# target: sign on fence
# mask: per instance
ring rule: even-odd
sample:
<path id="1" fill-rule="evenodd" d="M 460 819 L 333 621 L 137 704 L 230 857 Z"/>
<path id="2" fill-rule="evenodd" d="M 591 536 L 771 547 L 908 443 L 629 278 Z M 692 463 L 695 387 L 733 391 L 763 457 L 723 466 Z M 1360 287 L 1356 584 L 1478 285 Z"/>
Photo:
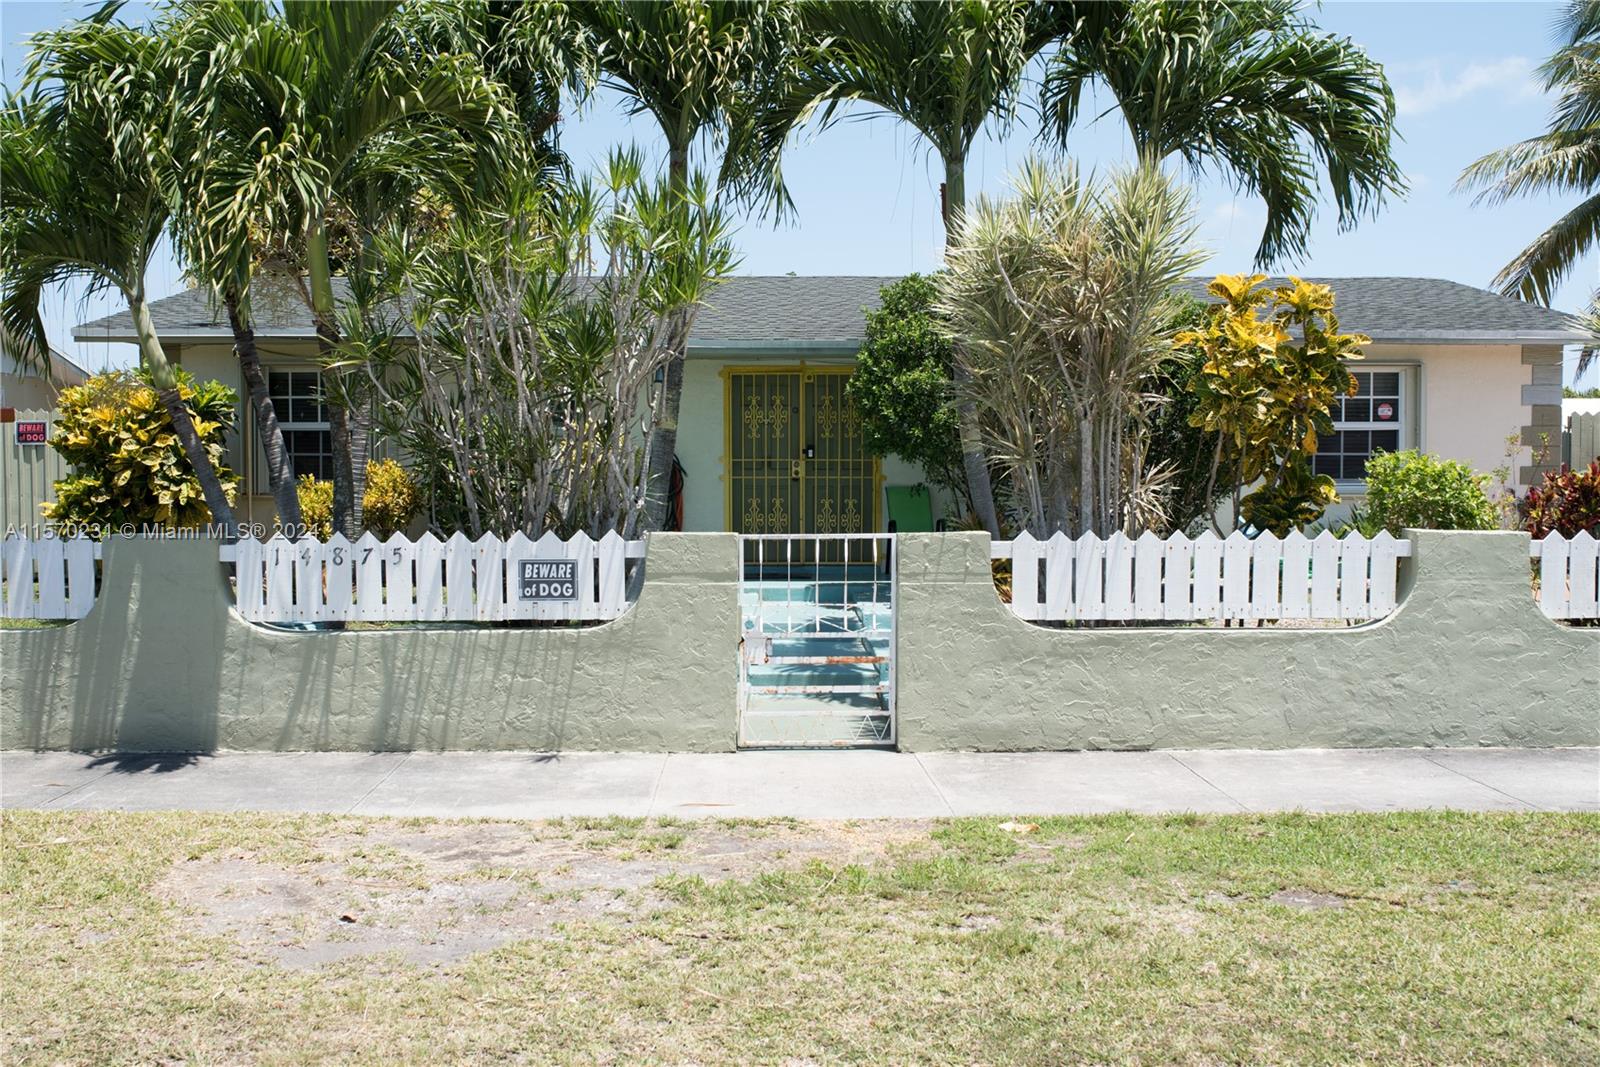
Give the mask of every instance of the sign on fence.
<path id="1" fill-rule="evenodd" d="M 1250 539 L 1238 531 L 1223 539 L 1208 531 L 1193 539 L 1178 533 L 1163 539 L 1148 531 L 1135 540 L 1119 532 L 1103 539 L 1089 533 L 1072 540 L 1061 532 L 1042 542 L 1025 533 L 1011 542 L 995 542 L 992 556 L 1012 560 L 1012 612 L 1029 621 L 1141 620 L 1146 621 L 1325 619 L 1362 620 L 1383 617 L 1396 607 L 1397 558 L 1410 555 L 1411 545 L 1384 532 L 1371 540 L 1355 535 L 1337 539 L 1328 531 L 1311 540 L 1296 531 L 1281 539 L 1267 532 Z"/>
<path id="2" fill-rule="evenodd" d="M 40 506 L 55 500 L 54 483 L 69 476 L 72 470 L 57 451 L 47 445 L 56 413 L 43 409 L 23 409 L 14 412 L 15 422 L 0 426 L 0 486 L 0 529 L 37 526 L 45 520 Z"/>
<path id="3" fill-rule="evenodd" d="M 627 541 L 612 531 L 597 541 L 580 532 L 565 541 L 550 531 L 535 541 L 518 532 L 505 540 L 489 535 L 474 541 L 459 531 L 444 542 L 427 533 L 414 542 L 397 533 L 383 542 L 369 532 L 353 543 L 338 534 L 326 541 L 275 537 L 265 542 L 248 539 L 222 549 L 222 559 L 236 562 L 236 604 L 244 618 L 260 622 L 603 620 L 618 618 L 627 607 L 628 561 L 644 558 L 644 541 Z"/>
<path id="4" fill-rule="evenodd" d="M 544 600 L 577 600 L 577 561 L 567 560 L 546 561 L 532 560 L 519 560 L 520 599 L 527 601 Z"/>

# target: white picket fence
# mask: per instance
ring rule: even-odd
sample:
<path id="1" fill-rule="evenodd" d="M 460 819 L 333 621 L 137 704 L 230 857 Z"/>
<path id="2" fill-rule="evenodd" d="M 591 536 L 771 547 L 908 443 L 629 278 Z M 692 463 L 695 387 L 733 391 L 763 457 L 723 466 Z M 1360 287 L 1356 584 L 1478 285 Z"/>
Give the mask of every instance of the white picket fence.
<path id="1" fill-rule="evenodd" d="M 6 536 L 0 546 L 0 586 L 4 587 L 0 601 L 0 616 L 12 619 L 74 620 L 86 617 L 95 600 L 96 562 L 101 556 L 101 543 L 87 537 L 32 539 L 13 534 Z"/>
<path id="2" fill-rule="evenodd" d="M 1105 539 L 1087 533 L 1074 540 L 1059 532 L 1044 542 L 1025 534 L 1010 542 L 994 542 L 992 556 L 1012 560 L 1012 611 L 1022 619 L 1041 622 L 1119 620 L 1152 621 L 1321 619 L 1362 621 L 1390 614 L 1396 603 L 1397 558 L 1411 555 L 1411 543 L 1383 533 L 1370 540 L 1353 535 L 1338 539 L 1326 531 L 1313 540 L 1295 531 L 1282 540 L 1266 532 L 1251 539 L 1238 531 L 1224 539 L 1208 531 L 1193 539 L 1177 533 L 1164 539 L 1148 532 L 1133 540 L 1118 532 Z"/>
<path id="3" fill-rule="evenodd" d="M 618 618 L 627 608 L 628 561 L 644 558 L 644 541 L 627 541 L 614 531 L 597 540 L 580 533 L 565 541 L 551 532 L 534 541 L 519 532 L 504 540 L 487 534 L 475 541 L 459 531 L 444 542 L 428 533 L 413 542 L 398 533 L 383 541 L 368 532 L 353 543 L 337 534 L 325 542 L 310 538 L 291 541 L 279 535 L 265 542 L 249 539 L 221 548 L 222 561 L 236 563 L 236 605 L 243 618 L 263 623 L 382 621 L 425 621 L 494 622 L 515 620 L 598 621 Z M 522 599 L 518 564 L 525 561 L 575 561 L 575 597 L 556 599 Z"/>
<path id="4" fill-rule="evenodd" d="M 1600 541 L 1585 530 L 1568 539 L 1557 533 L 1530 542 L 1530 555 L 1539 561 L 1539 604 L 1544 614 L 1551 619 L 1600 619 Z"/>

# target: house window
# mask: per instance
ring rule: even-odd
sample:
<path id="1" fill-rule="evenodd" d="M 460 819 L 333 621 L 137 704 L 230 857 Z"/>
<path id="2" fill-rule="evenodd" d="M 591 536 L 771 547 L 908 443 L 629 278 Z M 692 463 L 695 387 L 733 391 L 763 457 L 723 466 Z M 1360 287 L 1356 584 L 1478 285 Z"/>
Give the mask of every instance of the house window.
<path id="1" fill-rule="evenodd" d="M 1405 411 L 1405 374 L 1402 370 L 1364 369 L 1351 372 L 1357 384 L 1357 394 L 1337 400 L 1331 411 L 1336 432 L 1320 436 L 1314 464 L 1315 473 L 1330 475 L 1340 482 L 1364 481 L 1368 459 L 1377 451 L 1393 452 L 1401 449 L 1406 438 Z"/>
<path id="2" fill-rule="evenodd" d="M 313 370 L 274 370 L 268 374 L 268 390 L 282 430 L 285 446 L 296 478 L 309 473 L 321 480 L 331 480 L 333 472 L 330 426 L 322 393 L 320 371 Z"/>

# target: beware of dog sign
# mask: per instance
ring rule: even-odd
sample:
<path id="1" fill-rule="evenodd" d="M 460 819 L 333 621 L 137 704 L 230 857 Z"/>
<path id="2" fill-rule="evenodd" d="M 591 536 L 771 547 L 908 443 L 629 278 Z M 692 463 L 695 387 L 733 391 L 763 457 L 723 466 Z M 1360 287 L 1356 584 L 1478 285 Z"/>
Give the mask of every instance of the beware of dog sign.
<path id="1" fill-rule="evenodd" d="M 560 601 L 577 599 L 576 568 L 577 560 L 525 560 L 518 561 L 520 599 L 526 601 Z"/>

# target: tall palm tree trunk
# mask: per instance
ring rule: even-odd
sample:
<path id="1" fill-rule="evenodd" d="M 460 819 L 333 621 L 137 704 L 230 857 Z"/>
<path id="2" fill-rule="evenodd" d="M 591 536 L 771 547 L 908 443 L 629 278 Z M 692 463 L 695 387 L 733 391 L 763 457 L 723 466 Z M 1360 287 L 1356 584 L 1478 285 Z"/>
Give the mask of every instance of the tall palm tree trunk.
<path id="1" fill-rule="evenodd" d="M 341 389 L 328 402 L 333 475 L 333 505 L 332 528 L 352 540 L 359 536 L 363 525 L 361 506 L 367 466 L 368 436 L 366 424 L 352 411 L 347 390 Z M 318 341 L 319 357 L 325 368 L 336 362 L 340 337 L 336 321 L 327 233 L 325 225 L 318 221 L 307 234 L 307 262 L 313 319 Z M 343 372 L 324 371 L 335 376 L 343 384 Z"/>
<path id="2" fill-rule="evenodd" d="M 970 495 L 978 520 L 994 539 L 1000 538 L 1000 529 L 989 468 L 982 444 L 981 426 L 975 404 L 968 394 L 967 386 L 970 380 L 963 360 L 956 359 L 953 368 L 953 376 L 958 392 L 957 410 L 960 427 L 963 466 Z M 964 160 L 946 160 L 943 206 L 943 217 L 947 250 L 954 238 L 952 222 L 964 211 Z"/>
<path id="3" fill-rule="evenodd" d="M 252 325 L 244 317 L 237 291 L 230 289 L 223 296 L 234 338 L 235 349 L 256 419 L 257 429 L 265 452 L 270 486 L 281 526 L 295 533 L 301 532 L 302 522 L 294 474 L 260 359 Z"/>
<path id="4" fill-rule="evenodd" d="M 223 536 L 229 540 L 237 539 L 237 524 L 233 509 L 194 425 L 192 414 L 179 392 L 176 374 L 165 354 L 154 327 L 147 302 L 141 294 L 129 293 L 128 297 L 142 360 L 150 372 L 158 397 L 172 422 L 174 430 L 200 485 L 214 523 L 222 527 Z"/>
<path id="5" fill-rule="evenodd" d="M 647 444 L 647 473 L 644 529 L 649 531 L 665 530 L 671 502 L 669 493 L 683 389 L 684 369 L 687 336 L 680 331 L 673 331 L 681 336 L 680 346 L 669 358 L 664 371 L 660 402 Z M 669 148 L 669 189 L 672 195 L 681 197 L 686 194 L 688 178 L 688 144 L 684 143 Z"/>

